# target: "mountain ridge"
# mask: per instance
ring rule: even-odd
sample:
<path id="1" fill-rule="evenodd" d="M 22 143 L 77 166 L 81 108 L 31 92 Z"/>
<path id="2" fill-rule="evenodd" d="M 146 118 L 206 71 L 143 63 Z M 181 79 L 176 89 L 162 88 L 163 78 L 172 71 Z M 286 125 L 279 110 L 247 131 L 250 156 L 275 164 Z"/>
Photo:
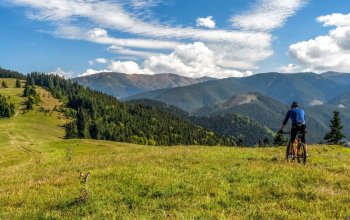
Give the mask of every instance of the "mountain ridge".
<path id="1" fill-rule="evenodd" d="M 216 104 L 225 101 L 234 95 L 244 94 L 250 92 L 258 92 L 268 96 L 289 105 L 292 102 L 297 100 L 302 106 L 311 106 L 314 104 L 325 103 L 332 98 L 342 94 L 348 87 L 348 85 L 340 83 L 317 74 L 312 73 L 280 74 L 282 73 L 270 72 L 272 73 L 262 73 L 247 77 L 219 79 L 214 81 L 209 81 L 193 85 L 160 90 L 155 90 L 126 98 L 125 100 L 145 98 L 150 98 L 165 102 L 171 105 L 177 106 L 187 111 L 191 112 L 200 108 Z"/>
<path id="2" fill-rule="evenodd" d="M 128 74 L 116 72 L 102 72 L 95 74 L 81 77 L 73 78 L 72 80 L 77 82 L 82 85 L 114 96 L 118 98 L 123 98 L 134 95 L 149 91 L 158 89 L 171 88 L 190 85 L 212 80 L 215 80 L 215 78 L 206 77 L 198 78 L 191 78 L 178 75 L 170 73 L 158 74 L 154 75 L 136 74 Z"/>

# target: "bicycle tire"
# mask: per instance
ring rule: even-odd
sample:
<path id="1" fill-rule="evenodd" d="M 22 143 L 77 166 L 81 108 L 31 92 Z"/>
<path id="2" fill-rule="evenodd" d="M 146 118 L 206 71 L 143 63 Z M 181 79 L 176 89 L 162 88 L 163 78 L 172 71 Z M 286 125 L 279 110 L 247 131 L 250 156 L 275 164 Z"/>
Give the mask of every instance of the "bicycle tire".
<path id="1" fill-rule="evenodd" d="M 306 164 L 307 159 L 307 155 L 306 148 L 304 143 L 300 143 L 300 149 L 302 152 L 302 154 L 300 155 L 298 155 L 298 163 L 304 162 L 302 163 Z"/>

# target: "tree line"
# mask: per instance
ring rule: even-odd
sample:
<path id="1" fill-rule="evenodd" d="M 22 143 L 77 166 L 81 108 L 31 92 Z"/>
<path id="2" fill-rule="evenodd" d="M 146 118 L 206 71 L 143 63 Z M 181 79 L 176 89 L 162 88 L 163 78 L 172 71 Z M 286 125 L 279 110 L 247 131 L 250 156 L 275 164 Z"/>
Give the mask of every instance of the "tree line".
<path id="1" fill-rule="evenodd" d="M 25 80 L 26 78 L 26 76 L 16 71 L 15 71 L 4 69 L 0 67 L 0 78 L 12 78 L 21 80 Z"/>
<path id="2" fill-rule="evenodd" d="M 65 106 L 64 112 L 74 119 L 65 125 L 66 134 L 66 138 L 87 138 L 117 141 L 153 145 L 233 145 L 234 143 L 231 139 L 222 137 L 210 131 L 181 119 L 169 113 L 138 104 L 128 104 L 119 102 L 115 97 L 96 91 L 84 87 L 75 82 L 64 79 L 56 75 L 51 75 L 35 72 L 28 75 L 26 80 L 29 87 L 36 85 L 43 87 L 50 91 L 54 97 L 64 102 Z"/>

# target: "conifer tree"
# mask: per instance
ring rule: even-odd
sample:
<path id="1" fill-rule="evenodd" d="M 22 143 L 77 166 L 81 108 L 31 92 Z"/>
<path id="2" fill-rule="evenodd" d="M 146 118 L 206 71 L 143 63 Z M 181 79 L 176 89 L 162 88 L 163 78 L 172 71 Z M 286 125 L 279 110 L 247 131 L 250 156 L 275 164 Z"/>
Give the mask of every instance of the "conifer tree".
<path id="1" fill-rule="evenodd" d="M 28 97 L 29 95 L 29 87 L 27 82 L 25 85 L 25 90 L 24 88 L 23 95 L 24 97 Z"/>
<path id="2" fill-rule="evenodd" d="M 266 136 L 263 140 L 264 147 L 265 146 L 270 146 L 270 141 Z"/>
<path id="3" fill-rule="evenodd" d="M 4 88 L 8 88 L 8 83 L 7 85 L 6 81 L 2 81 L 2 87 Z"/>
<path id="4" fill-rule="evenodd" d="M 276 146 L 281 146 L 286 145 L 288 140 L 287 139 L 281 132 L 278 132 L 275 137 L 273 141 L 273 144 Z"/>
<path id="5" fill-rule="evenodd" d="M 21 84 L 19 79 L 16 79 L 16 88 L 21 88 Z"/>
<path id="6" fill-rule="evenodd" d="M 340 112 L 336 110 L 333 113 L 333 117 L 330 121 L 330 126 L 329 124 L 330 129 L 330 132 L 325 135 L 324 139 L 330 144 L 340 144 L 342 143 L 342 139 L 346 137 L 345 136 L 342 132 L 343 126 L 341 122 L 340 116 Z"/>
<path id="7" fill-rule="evenodd" d="M 9 103 L 5 97 L 0 95 L 0 118 L 4 117 L 7 118 L 12 117 L 15 113 L 15 107 L 14 105 Z"/>
<path id="8" fill-rule="evenodd" d="M 69 139 L 72 138 L 77 138 L 78 136 L 78 132 L 77 125 L 75 121 L 68 123 L 65 125 L 65 129 L 66 133 L 65 138 Z"/>

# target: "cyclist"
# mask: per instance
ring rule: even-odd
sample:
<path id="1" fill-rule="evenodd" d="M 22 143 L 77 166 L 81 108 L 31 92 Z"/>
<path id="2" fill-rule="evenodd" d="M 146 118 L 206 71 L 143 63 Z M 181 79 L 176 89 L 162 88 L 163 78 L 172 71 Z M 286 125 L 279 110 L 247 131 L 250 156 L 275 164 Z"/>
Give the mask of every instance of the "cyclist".
<path id="1" fill-rule="evenodd" d="M 291 104 L 291 108 L 287 113 L 280 129 L 280 133 L 281 131 L 283 134 L 283 130 L 288 121 L 289 117 L 291 119 L 292 123 L 291 133 L 290 142 L 287 144 L 294 143 L 294 142 L 299 131 L 302 135 L 301 140 L 303 144 L 304 142 L 306 152 L 307 152 L 307 148 L 305 136 L 306 132 L 306 116 L 304 111 L 300 108 L 299 109 L 299 105 L 296 101 Z"/>

